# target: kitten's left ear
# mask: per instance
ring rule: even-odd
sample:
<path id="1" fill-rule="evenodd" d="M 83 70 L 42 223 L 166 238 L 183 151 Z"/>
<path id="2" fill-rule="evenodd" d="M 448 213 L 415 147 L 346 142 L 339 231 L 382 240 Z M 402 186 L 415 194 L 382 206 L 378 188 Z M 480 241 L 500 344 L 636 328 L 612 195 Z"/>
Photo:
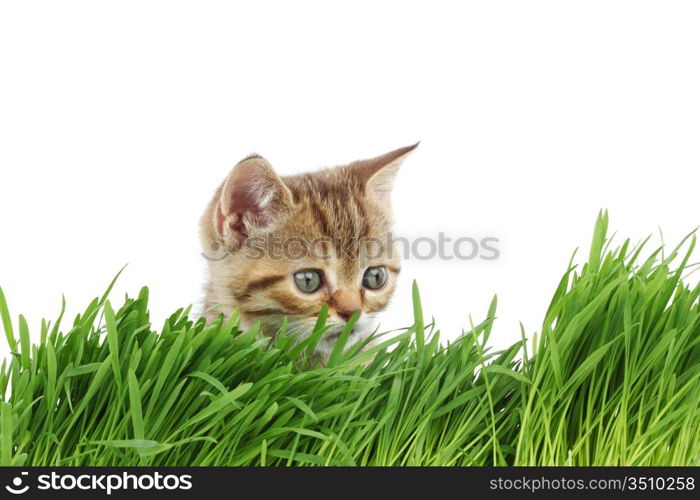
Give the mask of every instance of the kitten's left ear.
<path id="1" fill-rule="evenodd" d="M 364 184 L 366 193 L 371 197 L 379 201 L 385 202 L 389 201 L 395 178 L 400 166 L 405 158 L 420 144 L 415 142 L 415 144 L 398 149 L 377 157 L 352 163 L 348 167 L 353 173 L 359 177 L 360 181 Z"/>
<path id="2" fill-rule="evenodd" d="M 269 163 L 261 157 L 254 155 L 238 163 L 228 176 L 223 185 L 220 192 L 220 198 L 216 207 L 214 221 L 217 234 L 234 247 L 240 246 L 252 231 L 272 228 L 278 216 L 290 208 L 292 204 L 292 195 L 289 189 L 277 175 Z"/>

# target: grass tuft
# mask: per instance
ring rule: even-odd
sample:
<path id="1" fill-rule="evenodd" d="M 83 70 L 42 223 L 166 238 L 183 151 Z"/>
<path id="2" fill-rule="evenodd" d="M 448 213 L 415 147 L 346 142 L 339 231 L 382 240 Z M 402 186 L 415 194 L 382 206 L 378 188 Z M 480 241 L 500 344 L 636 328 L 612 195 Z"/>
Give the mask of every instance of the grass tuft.
<path id="1" fill-rule="evenodd" d="M 314 334 L 298 345 L 283 329 L 273 343 L 259 337 L 257 328 L 240 332 L 237 316 L 209 324 L 189 317 L 189 308 L 176 311 L 157 332 L 149 322 L 147 288 L 114 310 L 106 295 L 94 300 L 69 329 L 43 322 L 39 345 L 31 345 L 26 321 L 21 315 L 15 331 L 2 289 L 0 293 L 0 317 L 12 354 L 0 367 L 0 461 L 2 465 L 592 465 L 698 465 L 700 461 L 700 286 L 689 287 L 684 281 L 696 240 L 692 234 L 666 256 L 662 247 L 641 261 L 643 243 L 633 248 L 629 240 L 613 250 L 607 235 L 608 215 L 599 214 L 587 263 L 579 270 L 571 264 L 556 289 L 540 330 L 528 349 L 523 328 L 521 341 L 502 351 L 493 351 L 486 345 L 496 312 L 495 298 L 485 321 L 444 346 L 433 324 L 425 324 L 417 285 L 413 288 L 414 325 L 394 337 L 375 340 L 376 345 L 334 349 L 327 367 L 313 366 L 313 347 L 325 328 L 326 310 L 321 315 Z"/>

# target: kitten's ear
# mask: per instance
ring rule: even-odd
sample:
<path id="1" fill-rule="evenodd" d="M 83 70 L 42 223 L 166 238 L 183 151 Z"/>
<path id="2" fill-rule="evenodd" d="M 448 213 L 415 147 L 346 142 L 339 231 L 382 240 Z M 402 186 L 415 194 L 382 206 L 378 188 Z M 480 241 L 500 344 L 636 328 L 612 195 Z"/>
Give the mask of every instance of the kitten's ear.
<path id="1" fill-rule="evenodd" d="M 292 206 L 292 196 L 290 190 L 276 174 L 271 166 L 263 157 L 255 156 L 246 159 L 236 165 L 226 179 L 221 189 L 219 202 L 215 209 L 214 220 L 215 229 L 220 237 L 234 247 L 240 246 L 252 231 L 263 229 L 271 229 L 277 217 Z"/>
<path id="2" fill-rule="evenodd" d="M 404 159 L 420 144 L 415 142 L 415 144 L 398 149 L 374 158 L 353 163 L 348 166 L 360 179 L 360 181 L 364 184 L 366 193 L 378 201 L 385 202 L 389 201 L 395 178 L 399 168 Z"/>

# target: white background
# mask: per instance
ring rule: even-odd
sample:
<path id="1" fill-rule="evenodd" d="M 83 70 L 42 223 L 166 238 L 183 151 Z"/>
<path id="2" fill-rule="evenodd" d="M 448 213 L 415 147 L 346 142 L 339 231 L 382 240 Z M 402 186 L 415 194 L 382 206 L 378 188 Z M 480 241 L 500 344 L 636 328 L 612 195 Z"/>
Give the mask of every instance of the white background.
<path id="1" fill-rule="evenodd" d="M 122 0 L 118 2 L 2 2 L 0 11 L 0 280 L 13 312 L 26 314 L 36 335 L 41 316 L 55 318 L 64 292 L 72 316 L 100 293 L 122 265 L 129 264 L 118 284 L 113 300 L 148 284 L 157 327 L 169 312 L 200 299 L 204 268 L 197 235 L 197 220 L 217 185 L 238 160 L 254 151 L 264 155 L 283 175 L 368 157 L 420 140 L 420 147 L 404 166 L 394 192 L 399 235 L 498 236 L 502 257 L 494 262 L 406 262 L 395 300 L 384 321 L 385 328 L 410 325 L 410 283 L 418 279 L 426 311 L 452 339 L 468 324 L 468 313 L 480 322 L 494 293 L 500 297 L 495 342 L 500 345 L 519 338 L 518 320 L 533 333 L 575 246 L 586 252 L 597 210 L 610 208 L 612 228 L 636 240 L 661 228 L 670 243 L 700 224 L 698 201 L 700 150 L 700 11 L 696 2 L 595 1 L 575 2 L 350 2 L 343 6 L 329 2 L 162 2 Z"/>

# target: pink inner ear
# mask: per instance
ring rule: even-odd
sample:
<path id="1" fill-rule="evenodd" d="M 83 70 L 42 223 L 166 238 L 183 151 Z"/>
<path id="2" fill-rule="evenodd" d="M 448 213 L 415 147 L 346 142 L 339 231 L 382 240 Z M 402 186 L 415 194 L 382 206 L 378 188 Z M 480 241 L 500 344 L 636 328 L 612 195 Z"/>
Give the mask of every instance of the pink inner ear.
<path id="1" fill-rule="evenodd" d="M 225 182 L 215 220 L 220 233 L 231 232 L 239 241 L 243 241 L 254 228 L 264 228 L 272 224 L 275 215 L 272 211 L 279 210 L 284 198 L 283 190 L 286 189 L 267 162 L 260 158 L 250 158 L 238 164 L 233 170 Z"/>
<path id="2" fill-rule="evenodd" d="M 238 215 L 241 219 L 246 216 L 252 219 L 256 225 L 265 226 L 269 223 L 269 219 L 266 215 L 264 211 L 257 193 L 252 189 L 248 183 L 241 183 L 234 187 L 231 193 L 229 203 L 230 213 Z"/>
<path id="3" fill-rule="evenodd" d="M 241 215 L 247 212 L 259 212 L 261 209 L 259 195 L 254 188 L 254 182 L 260 181 L 262 173 L 260 169 L 250 165 L 238 165 L 227 183 L 227 188 L 225 192 L 227 199 L 223 200 L 225 206 L 223 212 L 228 215 L 233 214 L 237 214 Z"/>
<path id="4" fill-rule="evenodd" d="M 238 239 L 242 241 L 247 237 L 248 233 L 245 223 L 246 221 L 258 227 L 265 227 L 269 225 L 271 221 L 261 205 L 260 200 L 256 194 L 255 190 L 251 189 L 250 183 L 246 181 L 245 171 L 241 177 L 234 182 L 230 190 L 227 194 L 227 198 L 222 201 L 217 210 L 217 227 L 219 234 L 223 234 L 225 219 L 230 216 L 235 216 L 233 221 L 229 222 L 231 231 L 236 233 Z"/>
<path id="5" fill-rule="evenodd" d="M 258 202 L 252 193 L 248 183 L 241 182 L 234 185 L 230 193 L 229 200 L 227 200 L 230 213 L 242 214 L 246 212 L 254 212 L 259 211 L 260 207 Z"/>

